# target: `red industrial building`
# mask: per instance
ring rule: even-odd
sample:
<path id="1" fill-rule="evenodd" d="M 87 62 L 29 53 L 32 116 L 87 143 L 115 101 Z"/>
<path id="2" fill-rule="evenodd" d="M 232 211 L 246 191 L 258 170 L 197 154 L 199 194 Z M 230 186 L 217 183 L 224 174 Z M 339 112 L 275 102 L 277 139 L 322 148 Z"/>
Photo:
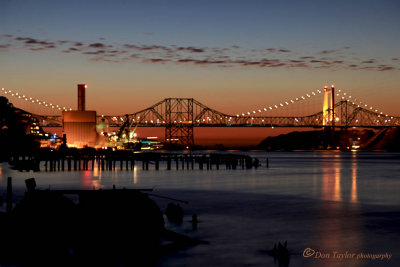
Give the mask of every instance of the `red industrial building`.
<path id="1" fill-rule="evenodd" d="M 99 140 L 99 136 L 96 130 L 96 111 L 86 111 L 85 104 L 85 91 L 87 88 L 87 84 L 78 84 L 78 110 L 68 111 L 62 111 L 63 134 L 66 134 L 67 144 L 68 147 L 76 147 L 81 148 L 86 146 L 93 147 L 98 146 Z"/>

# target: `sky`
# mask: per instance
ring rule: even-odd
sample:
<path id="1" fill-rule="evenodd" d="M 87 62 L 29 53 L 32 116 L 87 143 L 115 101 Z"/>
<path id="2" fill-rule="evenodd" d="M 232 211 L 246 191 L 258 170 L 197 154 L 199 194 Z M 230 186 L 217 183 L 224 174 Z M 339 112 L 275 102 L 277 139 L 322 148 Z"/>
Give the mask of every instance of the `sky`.
<path id="1" fill-rule="evenodd" d="M 191 97 L 216 110 L 230 114 L 234 114 L 274 104 L 322 88 L 326 84 L 332 84 L 386 113 L 400 115 L 398 100 L 400 96 L 400 1 L 372 1 L 368 0 L 340 1 L 111 1 L 83 1 L 1 0 L 0 5 L 0 87 L 19 92 L 45 101 L 76 108 L 76 83 L 88 83 L 87 98 L 87 108 L 102 114 L 116 115 L 130 113 L 143 109 L 167 97 Z"/>

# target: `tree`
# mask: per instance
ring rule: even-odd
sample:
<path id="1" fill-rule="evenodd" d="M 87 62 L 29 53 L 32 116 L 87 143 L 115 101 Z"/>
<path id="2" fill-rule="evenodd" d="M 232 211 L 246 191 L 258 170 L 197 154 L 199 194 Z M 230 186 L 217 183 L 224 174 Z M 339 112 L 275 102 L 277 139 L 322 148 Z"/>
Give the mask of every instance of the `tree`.
<path id="1" fill-rule="evenodd" d="M 36 147 L 36 143 L 31 136 L 27 135 L 24 124 L 22 122 L 21 114 L 17 113 L 15 107 L 9 101 L 6 97 L 1 96 L 0 99 L 0 162 L 8 160 L 11 154 L 15 154 L 28 153 L 33 151 Z"/>

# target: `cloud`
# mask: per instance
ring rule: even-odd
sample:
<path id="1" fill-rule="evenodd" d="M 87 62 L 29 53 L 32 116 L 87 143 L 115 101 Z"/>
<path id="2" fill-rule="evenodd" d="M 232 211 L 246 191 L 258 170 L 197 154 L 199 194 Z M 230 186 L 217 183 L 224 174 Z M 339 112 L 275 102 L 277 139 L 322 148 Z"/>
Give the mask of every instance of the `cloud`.
<path id="1" fill-rule="evenodd" d="M 289 53 L 292 51 L 288 49 L 284 49 L 280 48 L 282 49 L 274 48 L 266 48 L 268 49 L 264 49 L 267 50 L 269 52 L 274 53 L 278 52 L 283 53 Z M 255 52 L 257 52 L 257 50 L 252 50 Z"/>
<path id="2" fill-rule="evenodd" d="M 105 51 L 103 50 L 99 50 L 95 51 L 91 52 L 92 51 L 87 52 L 83 52 L 83 54 L 88 55 L 100 55 L 105 53 Z"/>
<path id="3" fill-rule="evenodd" d="M 49 49 L 53 49 L 57 47 L 55 42 L 51 42 L 37 39 L 29 37 L 16 37 L 13 39 L 19 43 L 22 43 L 25 47 L 32 51 L 39 51 Z"/>
<path id="4" fill-rule="evenodd" d="M 339 50 L 322 50 L 324 51 L 320 51 L 319 54 L 331 54 L 336 52 Z"/>
<path id="5" fill-rule="evenodd" d="M 205 50 L 201 48 L 191 47 L 178 47 L 177 49 L 178 51 L 182 51 L 194 53 L 201 53 L 205 52 Z"/>
<path id="6" fill-rule="evenodd" d="M 364 61 L 360 62 L 363 64 L 372 64 L 376 62 L 376 60 L 375 59 L 372 59 Z"/>
<path id="7" fill-rule="evenodd" d="M 91 43 L 93 44 L 89 44 L 88 47 L 95 48 L 103 48 L 108 47 L 104 44 L 102 43 Z"/>
<path id="8" fill-rule="evenodd" d="M 394 67 L 386 65 L 379 65 L 377 70 L 380 71 L 390 71 L 395 69 Z"/>
<path id="9" fill-rule="evenodd" d="M 234 44 L 226 47 L 182 46 L 176 45 L 127 43 L 123 44 L 105 42 L 105 38 L 99 38 L 100 42 L 85 42 L 74 40 L 43 40 L 30 37 L 24 37 L 4 34 L 0 36 L 6 40 L 0 46 L 0 50 L 14 49 L 26 49 L 33 52 L 51 49 L 67 54 L 73 53 L 85 56 L 88 60 L 98 62 L 139 62 L 147 64 L 181 64 L 203 66 L 213 66 L 227 68 L 241 67 L 256 68 L 291 68 L 318 69 L 322 68 L 335 70 L 339 69 L 381 71 L 392 71 L 397 69 L 384 60 L 376 58 L 367 60 L 354 57 L 354 53 L 349 53 L 350 46 L 334 49 L 326 49 L 315 53 L 302 55 L 299 51 L 295 51 L 291 49 L 275 47 L 252 49 L 247 49 Z M 400 60 L 398 57 L 394 57 L 389 61 L 394 63 Z"/>
<path id="10" fill-rule="evenodd" d="M 25 44 L 33 45 L 37 44 L 44 45 L 54 45 L 54 43 L 52 42 L 40 41 L 36 39 L 28 37 L 16 37 L 15 40 L 20 41 L 24 41 Z"/>
<path id="11" fill-rule="evenodd" d="M 348 46 L 344 46 L 346 47 L 335 49 L 327 50 L 323 50 L 319 52 L 318 53 L 318 54 L 322 54 L 324 55 L 328 54 L 332 54 L 340 52 L 343 52 L 344 50 L 348 50 L 352 48 Z"/>
<path id="12" fill-rule="evenodd" d="M 143 62 L 146 63 L 159 63 L 163 64 L 167 62 L 169 62 L 169 60 L 156 58 L 153 58 L 149 59 L 144 59 Z"/>
<path id="13" fill-rule="evenodd" d="M 323 60 L 310 60 L 311 63 L 318 63 L 326 65 L 329 65 L 333 63 Z"/>

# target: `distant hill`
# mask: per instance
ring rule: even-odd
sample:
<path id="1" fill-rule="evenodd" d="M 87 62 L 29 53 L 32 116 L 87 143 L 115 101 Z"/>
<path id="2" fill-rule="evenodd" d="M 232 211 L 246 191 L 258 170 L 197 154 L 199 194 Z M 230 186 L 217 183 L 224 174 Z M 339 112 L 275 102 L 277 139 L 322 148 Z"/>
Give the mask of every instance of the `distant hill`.
<path id="1" fill-rule="evenodd" d="M 346 132 L 338 130 L 335 133 L 335 137 L 334 148 L 347 149 L 351 149 L 353 145 L 359 147 L 359 150 L 366 150 L 370 151 L 377 150 L 400 151 L 400 128 L 396 127 L 391 128 L 377 129 L 365 129 L 361 130 L 355 129 L 351 129 Z M 261 142 L 257 147 L 259 149 L 277 151 L 306 150 L 326 149 L 333 145 L 327 142 L 326 133 L 322 130 L 313 131 L 293 132 L 273 137 L 268 137 Z"/>
<path id="2" fill-rule="evenodd" d="M 323 149 L 324 147 L 323 131 L 309 131 L 299 132 L 295 131 L 297 132 L 293 132 L 286 134 L 282 134 L 278 136 L 272 137 L 268 137 L 261 142 L 258 146 L 258 148 L 268 150 L 283 150 L 287 151 L 294 150 L 302 150 Z"/>
<path id="3" fill-rule="evenodd" d="M 400 151 L 400 128 L 396 127 L 392 127 L 394 128 L 389 128 L 387 129 L 379 140 L 369 148 L 366 149 L 373 150 L 379 150 L 396 151 Z"/>

